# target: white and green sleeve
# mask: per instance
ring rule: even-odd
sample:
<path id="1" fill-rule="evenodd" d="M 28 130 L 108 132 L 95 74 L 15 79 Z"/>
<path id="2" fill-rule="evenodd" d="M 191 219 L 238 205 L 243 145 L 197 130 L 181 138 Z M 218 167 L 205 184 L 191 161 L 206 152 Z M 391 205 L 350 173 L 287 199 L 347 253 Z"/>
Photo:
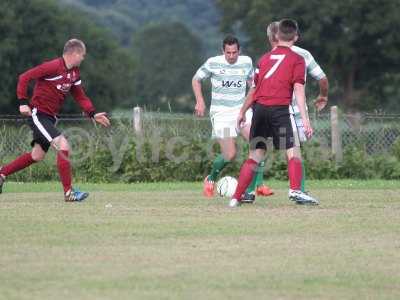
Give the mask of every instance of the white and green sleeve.
<path id="1" fill-rule="evenodd" d="M 197 71 L 194 76 L 195 79 L 199 80 L 203 80 L 211 77 L 212 74 L 210 66 L 210 59 L 208 59 Z"/>
<path id="2" fill-rule="evenodd" d="M 306 62 L 308 74 L 316 80 L 319 80 L 326 77 L 326 75 L 322 69 L 315 60 L 313 56 L 309 52 L 308 63 Z"/>

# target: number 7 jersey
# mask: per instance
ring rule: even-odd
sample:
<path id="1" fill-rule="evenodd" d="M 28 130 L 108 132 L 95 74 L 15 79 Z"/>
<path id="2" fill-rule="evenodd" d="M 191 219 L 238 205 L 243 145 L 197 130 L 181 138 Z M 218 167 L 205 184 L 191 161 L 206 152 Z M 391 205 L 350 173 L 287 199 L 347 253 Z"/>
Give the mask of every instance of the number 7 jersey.
<path id="1" fill-rule="evenodd" d="M 303 57 L 293 51 L 289 47 L 279 46 L 262 56 L 255 72 L 254 82 L 255 86 L 254 101 L 266 106 L 280 106 L 289 105 L 292 100 L 294 83 L 305 84 L 305 62 Z"/>

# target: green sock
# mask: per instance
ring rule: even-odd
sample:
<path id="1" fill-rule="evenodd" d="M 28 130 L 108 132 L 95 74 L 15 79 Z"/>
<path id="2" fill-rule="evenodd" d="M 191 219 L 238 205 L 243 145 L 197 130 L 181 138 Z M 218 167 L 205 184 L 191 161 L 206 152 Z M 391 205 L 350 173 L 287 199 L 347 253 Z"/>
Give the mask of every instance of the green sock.
<path id="1" fill-rule="evenodd" d="M 301 191 L 304 192 L 305 192 L 305 166 L 303 160 L 302 161 L 302 174 L 301 187 Z"/>
<path id="2" fill-rule="evenodd" d="M 265 162 L 263 161 L 261 161 L 258 166 L 257 172 L 256 175 L 256 187 L 261 186 L 263 183 L 264 172 Z"/>
<path id="3" fill-rule="evenodd" d="M 216 178 L 217 180 L 219 174 L 226 165 L 229 164 L 230 161 L 225 160 L 222 154 L 220 154 L 215 158 L 211 172 L 208 178 L 211 181 L 216 181 Z"/>
<path id="4" fill-rule="evenodd" d="M 263 179 L 265 162 L 263 161 L 261 161 L 258 165 L 256 172 L 256 173 L 253 178 L 251 183 L 248 188 L 247 187 L 246 193 L 254 193 L 257 186 L 259 186 L 263 184 Z"/>

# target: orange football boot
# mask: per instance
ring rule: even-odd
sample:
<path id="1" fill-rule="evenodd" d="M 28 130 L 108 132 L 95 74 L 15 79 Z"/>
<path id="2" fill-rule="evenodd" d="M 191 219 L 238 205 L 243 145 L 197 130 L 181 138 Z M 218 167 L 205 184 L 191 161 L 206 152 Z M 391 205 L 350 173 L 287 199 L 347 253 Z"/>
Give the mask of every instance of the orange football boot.
<path id="1" fill-rule="evenodd" d="M 265 185 L 261 185 L 256 188 L 256 195 L 259 196 L 270 196 L 274 194 L 274 193 L 270 188 Z"/>
<path id="2" fill-rule="evenodd" d="M 208 198 L 210 198 L 214 197 L 214 181 L 207 180 L 209 176 L 206 176 L 204 180 L 203 189 L 203 195 Z"/>

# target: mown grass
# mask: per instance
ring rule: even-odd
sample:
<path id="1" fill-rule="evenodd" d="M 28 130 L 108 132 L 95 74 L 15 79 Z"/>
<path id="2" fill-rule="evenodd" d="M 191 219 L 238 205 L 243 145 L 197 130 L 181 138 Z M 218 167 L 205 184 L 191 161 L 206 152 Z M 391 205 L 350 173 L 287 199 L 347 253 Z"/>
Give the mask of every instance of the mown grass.
<path id="1" fill-rule="evenodd" d="M 58 183 L 22 184 L 8 182 L 0 199 L 0 299 L 268 299 L 400 299 L 400 184 L 396 182 L 376 181 L 334 181 L 308 182 L 313 195 L 322 200 L 319 207 L 297 206 L 287 200 L 287 183 L 274 181 L 269 183 L 277 193 L 271 197 L 258 199 L 254 205 L 244 205 L 236 210 L 227 208 L 227 199 L 219 198 L 208 200 L 201 197 L 201 183 L 122 184 L 80 184 L 92 194 L 85 203 L 63 203 Z"/>
<path id="2" fill-rule="evenodd" d="M 153 182 L 151 183 L 134 183 L 130 184 L 122 183 L 77 183 L 76 186 L 79 186 L 81 189 L 91 191 L 151 191 L 192 190 L 198 190 L 202 188 L 202 183 L 196 182 Z M 313 190 L 316 189 L 329 189 L 333 188 L 350 189 L 400 189 L 400 181 L 394 180 L 344 180 L 315 180 L 307 181 L 307 189 Z M 18 182 L 6 182 L 4 188 L 9 192 L 13 192 L 17 193 L 22 192 L 56 192 L 61 190 L 61 185 L 56 182 L 40 182 L 36 183 Z M 265 182 L 269 187 L 283 189 L 288 188 L 288 181 L 283 181 L 271 180 Z"/>

